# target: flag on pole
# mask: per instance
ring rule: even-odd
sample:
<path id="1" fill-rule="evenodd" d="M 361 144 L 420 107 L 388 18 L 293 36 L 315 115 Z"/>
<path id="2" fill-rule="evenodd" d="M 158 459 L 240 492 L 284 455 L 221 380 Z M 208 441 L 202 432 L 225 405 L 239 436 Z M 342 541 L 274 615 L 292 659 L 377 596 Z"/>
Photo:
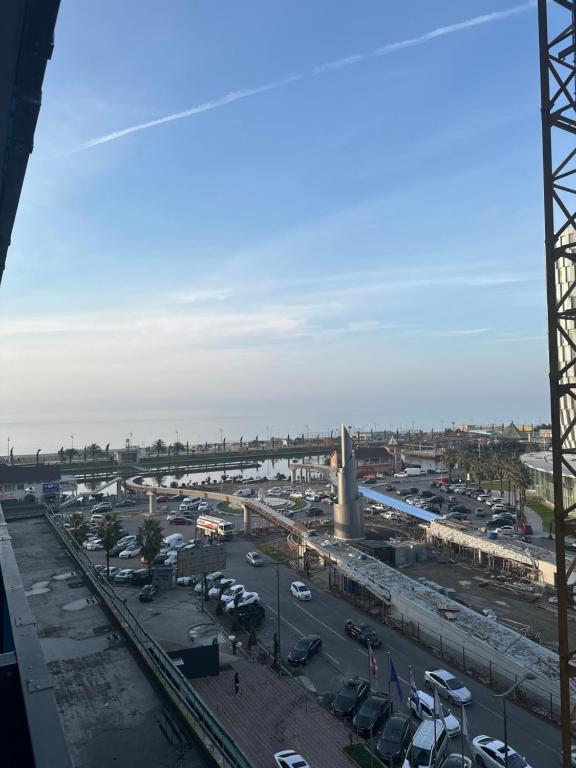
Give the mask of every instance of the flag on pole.
<path id="1" fill-rule="evenodd" d="M 368 644 L 369 657 L 371 672 L 373 677 L 376 678 L 378 677 L 378 666 L 376 657 L 369 642 Z"/>
<path id="2" fill-rule="evenodd" d="M 440 718 L 443 724 L 446 731 L 447 731 L 446 722 L 444 716 L 442 704 L 440 700 L 437 688 L 434 688 L 434 712 L 435 716 Z"/>
<path id="3" fill-rule="evenodd" d="M 468 726 L 467 717 L 464 705 L 462 705 L 462 720 L 461 727 L 463 736 L 465 736 L 467 741 L 468 739 L 469 741 L 469 730 Z"/>
<path id="4" fill-rule="evenodd" d="M 416 685 L 412 671 L 412 667 L 409 667 L 410 694 L 410 699 L 412 703 L 415 714 L 420 718 L 421 714 L 421 705 Z"/>
<path id="5" fill-rule="evenodd" d="M 396 686 L 396 688 L 400 702 L 402 701 L 402 693 L 400 683 L 394 666 L 391 657 L 389 657 L 389 680 L 392 685 L 393 682 Z"/>

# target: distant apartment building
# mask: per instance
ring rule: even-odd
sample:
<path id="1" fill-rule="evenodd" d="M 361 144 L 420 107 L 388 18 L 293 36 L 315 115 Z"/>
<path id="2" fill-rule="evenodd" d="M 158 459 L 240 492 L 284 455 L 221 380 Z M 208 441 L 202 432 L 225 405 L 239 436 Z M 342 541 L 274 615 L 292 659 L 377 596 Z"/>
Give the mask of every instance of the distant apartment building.
<path id="1" fill-rule="evenodd" d="M 14 465 L 0 464 L 0 502 L 23 500 L 27 495 L 32 494 L 39 500 L 45 495 L 59 494 L 60 488 L 61 471 L 59 466 L 46 464 L 20 465 Z"/>
<path id="2" fill-rule="evenodd" d="M 395 459 L 393 447 L 382 445 L 374 445 L 370 446 L 356 446 L 354 450 L 357 474 L 361 478 L 375 473 L 390 474 L 394 474 Z M 329 458 L 329 464 L 332 469 L 336 470 L 341 464 L 341 452 L 339 448 L 332 451 Z"/>

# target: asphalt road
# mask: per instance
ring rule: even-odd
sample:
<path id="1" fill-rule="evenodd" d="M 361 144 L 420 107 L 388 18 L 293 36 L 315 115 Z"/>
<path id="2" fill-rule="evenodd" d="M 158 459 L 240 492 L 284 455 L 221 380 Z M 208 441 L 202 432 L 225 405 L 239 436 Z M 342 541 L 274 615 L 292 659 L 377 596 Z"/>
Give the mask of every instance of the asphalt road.
<path id="1" fill-rule="evenodd" d="M 313 585 L 313 600 L 302 604 L 289 595 L 290 582 L 302 578 L 287 566 L 277 566 L 268 557 L 263 568 L 254 568 L 245 561 L 245 554 L 255 546 L 239 538 L 226 544 L 228 562 L 226 572 L 249 590 L 258 591 L 268 613 L 259 633 L 259 637 L 264 644 L 272 647 L 272 638 L 277 626 L 277 589 L 276 572 L 278 568 L 280 581 L 281 649 L 284 659 L 298 638 L 308 634 L 318 634 L 323 640 L 323 652 L 305 666 L 305 674 L 312 682 L 318 693 L 328 700 L 346 677 L 359 675 L 367 678 L 369 668 L 367 651 L 342 631 L 347 617 L 366 622 L 366 617 L 342 599 Z M 450 667 L 433 655 L 396 632 L 369 619 L 382 638 L 382 647 L 375 651 L 380 674 L 373 684 L 376 689 L 387 690 L 387 651 L 390 653 L 401 681 L 403 701 L 399 702 L 393 688 L 394 705 L 397 710 L 406 711 L 405 701 L 408 695 L 408 670 L 411 665 L 418 686 L 422 687 L 424 670 Z M 532 768 L 553 768 L 560 765 L 560 733 L 558 728 L 509 701 L 507 706 L 509 743 L 527 758 Z M 472 691 L 473 702 L 466 710 L 471 738 L 483 733 L 503 739 L 503 723 L 501 715 L 501 700 L 495 699 L 492 690 L 457 669 L 451 669 Z M 129 532 L 135 532 L 144 510 L 134 508 L 122 511 L 124 525 Z M 182 532 L 185 537 L 192 536 L 192 526 L 170 526 L 165 521 L 166 506 L 161 517 L 166 532 Z M 122 564 L 126 567 L 141 567 L 136 560 L 114 560 L 114 564 Z M 429 478 L 418 483 L 412 478 L 402 484 L 429 486 Z M 460 738 L 452 742 L 452 751 L 460 751 Z M 95 559 L 101 560 L 102 553 L 95 553 Z"/>

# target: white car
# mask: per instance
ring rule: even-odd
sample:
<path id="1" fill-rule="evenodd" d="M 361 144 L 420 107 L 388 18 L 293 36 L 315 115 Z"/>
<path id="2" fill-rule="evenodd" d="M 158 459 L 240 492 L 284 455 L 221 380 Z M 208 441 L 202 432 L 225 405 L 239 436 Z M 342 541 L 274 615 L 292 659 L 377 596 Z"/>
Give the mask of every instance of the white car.
<path id="1" fill-rule="evenodd" d="M 394 473 L 393 477 L 394 476 L 396 478 L 406 478 L 407 476 L 408 475 L 404 472 L 397 472 L 399 473 Z"/>
<path id="2" fill-rule="evenodd" d="M 502 768 L 505 764 L 505 756 L 506 758 L 505 746 L 503 742 L 486 735 L 481 735 L 473 739 L 471 748 L 472 754 L 478 764 L 487 768 Z M 523 757 L 508 745 L 508 762 L 509 768 L 531 768 L 524 757 Z"/>
<path id="3" fill-rule="evenodd" d="M 190 586 L 193 582 L 193 577 L 189 576 L 180 576 L 182 577 L 177 577 L 176 582 L 178 586 Z"/>
<path id="4" fill-rule="evenodd" d="M 240 584 L 234 584 L 222 594 L 221 599 L 222 603 L 228 604 L 231 600 L 232 602 L 237 595 L 242 593 L 245 591 L 245 587 Z"/>
<path id="5" fill-rule="evenodd" d="M 408 699 L 408 706 L 415 716 L 422 720 L 434 719 L 434 697 L 418 689 L 417 693 L 420 704 L 419 710 L 412 698 Z M 443 716 L 447 733 L 451 738 L 460 734 L 461 730 L 461 726 L 459 720 L 452 714 L 450 708 L 441 702 Z M 436 719 L 441 719 L 439 715 L 436 715 Z"/>
<path id="6" fill-rule="evenodd" d="M 494 529 L 497 534 L 503 536 L 513 536 L 516 532 L 513 526 L 507 525 Z"/>
<path id="7" fill-rule="evenodd" d="M 214 586 L 209 589 L 208 594 L 209 598 L 214 599 L 218 597 L 221 587 L 223 592 L 229 589 L 236 584 L 236 580 L 233 578 L 224 578 L 220 581 L 218 586 Z"/>
<path id="8" fill-rule="evenodd" d="M 130 581 L 131 574 L 135 571 L 132 569 L 122 569 L 114 575 L 113 580 L 116 583 L 125 583 Z"/>
<path id="9" fill-rule="evenodd" d="M 439 694 L 448 697 L 454 705 L 467 705 L 471 703 L 471 693 L 460 680 L 446 670 L 439 669 L 431 671 L 425 671 L 424 676 L 424 681 L 426 686 L 431 689 L 437 688 Z"/>
<path id="10" fill-rule="evenodd" d="M 260 602 L 259 594 L 255 592 L 248 592 L 244 591 L 241 595 L 237 603 L 233 600 L 229 601 L 226 605 L 226 612 L 231 612 L 234 610 L 239 609 L 245 607 L 249 605 L 256 604 Z"/>
<path id="11" fill-rule="evenodd" d="M 276 768 L 310 768 L 309 763 L 298 753 L 294 750 L 288 748 L 287 750 L 283 750 L 274 754 L 275 764 Z"/>
<path id="12" fill-rule="evenodd" d="M 298 600 L 307 601 L 311 600 L 312 597 L 310 589 L 303 582 L 299 581 L 295 581 L 291 583 L 290 590 L 290 594 L 298 599 Z"/>
<path id="13" fill-rule="evenodd" d="M 200 512 L 205 512 L 209 510 L 210 506 L 208 502 L 206 501 L 201 501 L 198 505 L 197 509 L 199 513 Z"/>
<path id="14" fill-rule="evenodd" d="M 141 547 L 135 544 L 130 544 L 126 549 L 119 553 L 119 557 L 123 559 L 128 558 L 139 556 L 141 553 Z"/>
<path id="15" fill-rule="evenodd" d="M 295 491 L 291 493 L 290 494 L 290 498 L 293 499 L 302 499 L 305 497 L 304 496 L 303 492 L 299 491 Z"/>
<path id="16" fill-rule="evenodd" d="M 94 538 L 84 542 L 83 546 L 86 550 L 93 551 L 105 549 L 101 538 Z"/>
<path id="17" fill-rule="evenodd" d="M 497 504 L 503 504 L 503 499 L 500 497 L 492 497 L 486 500 L 486 504 L 489 506 L 493 506 Z"/>

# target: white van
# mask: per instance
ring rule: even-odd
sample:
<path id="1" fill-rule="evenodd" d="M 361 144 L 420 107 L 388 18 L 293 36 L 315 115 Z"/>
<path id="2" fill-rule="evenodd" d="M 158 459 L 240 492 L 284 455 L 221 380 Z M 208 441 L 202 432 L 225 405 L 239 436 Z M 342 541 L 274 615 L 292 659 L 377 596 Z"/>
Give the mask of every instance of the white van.
<path id="1" fill-rule="evenodd" d="M 251 488 L 243 488 L 236 490 L 233 494 L 234 496 L 241 497 L 251 497 L 253 494 L 253 489 Z"/>
<path id="2" fill-rule="evenodd" d="M 420 724 L 413 737 L 405 757 L 403 768 L 433 768 L 440 764 L 440 760 L 444 755 L 448 746 L 449 738 L 441 720 L 437 719 L 435 722 L 432 720 L 426 720 Z"/>
<path id="3" fill-rule="evenodd" d="M 188 497 L 180 504 L 179 509 L 180 512 L 184 512 L 192 510 L 198 507 L 202 500 L 200 497 Z"/>
<path id="4" fill-rule="evenodd" d="M 166 536 L 163 540 L 163 545 L 169 549 L 174 549 L 180 545 L 183 545 L 184 541 L 183 536 L 184 535 L 177 533 Z"/>

